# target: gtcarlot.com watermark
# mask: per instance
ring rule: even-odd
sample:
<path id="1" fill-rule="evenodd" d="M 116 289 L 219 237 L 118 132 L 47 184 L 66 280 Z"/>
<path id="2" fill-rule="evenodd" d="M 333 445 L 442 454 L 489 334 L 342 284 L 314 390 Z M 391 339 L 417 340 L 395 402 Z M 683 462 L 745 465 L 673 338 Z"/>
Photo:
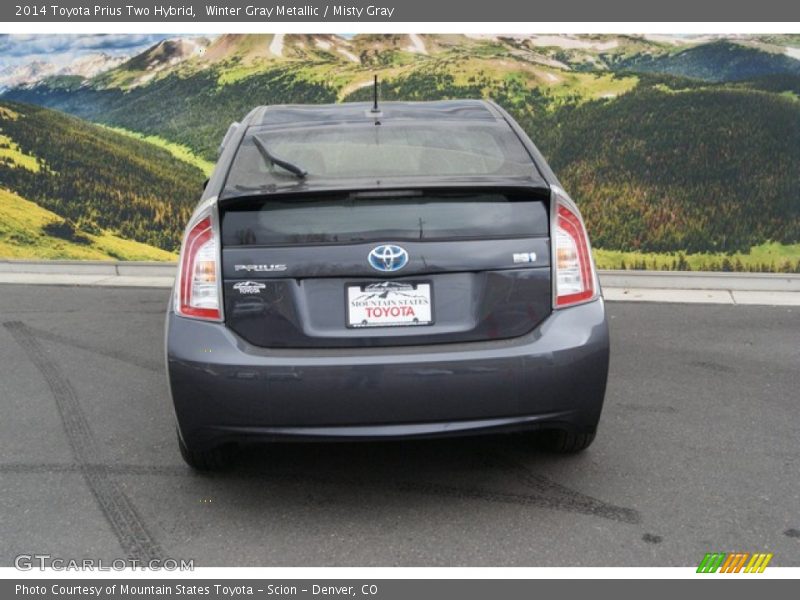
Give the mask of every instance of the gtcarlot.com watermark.
<path id="1" fill-rule="evenodd" d="M 137 570 L 168 571 L 194 571 L 194 559 L 177 559 L 167 558 L 161 559 L 141 560 L 133 558 L 119 558 L 108 560 L 97 558 L 82 558 L 81 559 L 54 557 L 48 554 L 20 554 L 14 558 L 14 567 L 21 571 L 41 570 L 68 571 L 123 571 L 129 569 Z"/>

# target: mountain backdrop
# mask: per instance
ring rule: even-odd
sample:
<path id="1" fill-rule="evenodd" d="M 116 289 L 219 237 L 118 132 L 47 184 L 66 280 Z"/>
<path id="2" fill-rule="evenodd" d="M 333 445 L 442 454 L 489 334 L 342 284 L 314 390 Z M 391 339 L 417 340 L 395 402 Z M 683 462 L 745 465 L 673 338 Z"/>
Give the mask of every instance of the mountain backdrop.
<path id="1" fill-rule="evenodd" d="M 1 69 L 15 74 L 0 97 L 0 185 L 6 205 L 26 201 L 53 214 L 78 236 L 109 235 L 169 253 L 177 248 L 182 227 L 228 126 L 258 104 L 341 102 L 369 99 L 373 74 L 379 75 L 383 99 L 422 100 L 463 97 L 491 97 L 510 111 L 538 145 L 582 209 L 601 267 L 742 269 L 800 271 L 800 36 L 593 36 L 323 35 L 225 35 L 214 38 L 167 38 L 133 56 L 97 68 L 97 61 L 82 56 L 60 70 L 40 64 Z M 25 236 L 11 239 L 0 224 L 0 251 L 24 253 Z M 42 239 L 55 236 L 53 227 L 35 230 Z"/>

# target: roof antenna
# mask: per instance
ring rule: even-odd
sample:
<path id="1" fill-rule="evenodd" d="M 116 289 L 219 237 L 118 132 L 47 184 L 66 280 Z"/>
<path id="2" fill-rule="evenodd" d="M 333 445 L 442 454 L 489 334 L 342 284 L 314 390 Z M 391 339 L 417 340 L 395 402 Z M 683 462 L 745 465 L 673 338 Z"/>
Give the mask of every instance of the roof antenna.
<path id="1" fill-rule="evenodd" d="M 378 77 L 376 73 L 374 76 L 374 82 L 373 97 L 374 101 L 373 106 L 371 110 L 372 113 L 379 113 L 381 112 L 378 105 Z"/>

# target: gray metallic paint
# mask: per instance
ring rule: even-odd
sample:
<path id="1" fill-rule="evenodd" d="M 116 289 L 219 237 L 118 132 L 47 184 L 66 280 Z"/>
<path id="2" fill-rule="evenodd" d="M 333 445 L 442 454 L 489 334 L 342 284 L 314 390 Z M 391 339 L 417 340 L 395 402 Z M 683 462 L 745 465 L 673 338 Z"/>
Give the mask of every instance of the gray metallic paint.
<path id="1" fill-rule="evenodd" d="M 226 320 L 228 327 L 252 344 L 267 347 L 328 347 L 385 346 L 484 340 L 518 336 L 528 332 L 551 312 L 551 291 L 548 237 L 513 240 L 402 243 L 412 259 L 403 270 L 392 274 L 379 273 L 369 266 L 365 256 L 375 244 L 347 244 L 323 246 L 225 248 L 223 252 L 224 293 Z M 382 282 L 430 282 L 433 287 L 433 325 L 396 328 L 350 329 L 345 326 L 346 306 L 344 292 L 347 285 Z M 236 273 L 235 264 L 287 263 L 287 270 L 277 273 Z M 258 281 L 267 286 L 257 294 L 240 294 L 232 287 L 241 281 Z M 537 260 L 524 266 L 513 264 L 513 253 L 536 251 Z"/>
<path id="2" fill-rule="evenodd" d="M 250 345 L 222 324 L 192 320 L 169 313 L 167 320 L 167 348 L 169 381 L 181 433 L 186 442 L 198 447 L 235 439 L 298 437 L 305 439 L 353 439 L 461 434 L 557 425 L 587 432 L 596 428 L 604 398 L 610 341 L 602 298 L 587 304 L 555 311 L 529 334 L 508 340 L 384 348 L 312 349 L 267 349 Z"/>

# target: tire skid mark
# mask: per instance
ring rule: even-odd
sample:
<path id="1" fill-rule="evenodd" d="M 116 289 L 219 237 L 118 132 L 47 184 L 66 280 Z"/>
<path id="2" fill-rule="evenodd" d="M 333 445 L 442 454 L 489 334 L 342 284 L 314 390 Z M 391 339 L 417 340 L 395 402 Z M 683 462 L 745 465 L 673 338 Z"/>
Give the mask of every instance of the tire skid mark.
<path id="1" fill-rule="evenodd" d="M 133 365 L 140 368 L 156 372 L 163 371 L 163 364 L 159 361 L 152 361 L 145 358 L 138 357 L 115 349 L 101 348 L 74 338 L 32 327 L 28 325 L 23 325 L 29 334 L 36 338 L 69 346 Z"/>
<path id="2" fill-rule="evenodd" d="M 426 482 L 316 476 L 287 471 L 274 471 L 258 469 L 240 469 L 231 473 L 204 474 L 203 478 L 225 479 L 234 478 L 237 474 L 265 477 L 274 482 L 323 485 L 342 487 L 374 488 L 378 492 L 391 492 L 409 493 L 458 499 L 530 506 L 588 515 L 626 523 L 640 523 L 638 511 L 608 504 L 564 487 L 544 478 L 535 477 L 525 482 L 541 493 L 525 494 Z M 48 463 L 31 464 L 21 463 L 0 464 L 0 474 L 77 473 L 92 469 L 115 475 L 173 476 L 197 478 L 199 476 L 183 466 L 114 465 L 92 464 L 83 465 Z"/>
<path id="3" fill-rule="evenodd" d="M 382 486 L 379 491 L 392 491 L 461 499 L 539 507 L 594 516 L 620 522 L 635 524 L 640 522 L 639 513 L 632 509 L 612 505 L 579 493 L 543 478 L 531 477 L 530 481 L 540 493 L 530 494 L 493 490 L 477 487 L 469 487 L 426 482 L 341 477 L 310 476 L 293 472 L 274 471 L 255 469 L 247 469 L 249 473 L 266 476 L 275 481 L 298 483 L 309 483 L 360 488 Z M 505 468 L 510 471 L 506 462 Z"/>
<path id="4" fill-rule="evenodd" d="M 601 502 L 590 503 L 569 498 L 539 494 L 523 494 L 511 492 L 492 491 L 479 488 L 465 488 L 428 483 L 430 484 L 400 484 L 401 491 L 419 491 L 433 495 L 480 500 L 488 502 L 494 502 L 547 508 L 561 511 L 589 515 L 622 522 L 635 523 L 639 520 L 631 521 L 629 516 L 619 512 L 618 507 L 607 505 Z"/>
<path id="5" fill-rule="evenodd" d="M 75 390 L 58 366 L 50 359 L 28 326 L 18 321 L 3 322 L 4 327 L 12 336 L 44 378 L 52 393 L 78 469 L 83 476 L 90 490 L 123 549 L 130 558 L 146 562 L 163 559 L 162 549 L 148 531 L 140 515 L 122 489 L 112 477 L 109 468 L 101 463 L 99 447 L 81 407 Z"/>
<path id="6" fill-rule="evenodd" d="M 515 473 L 520 481 L 530 488 L 544 494 L 548 494 L 548 498 L 554 498 L 558 500 L 565 510 L 587 514 L 591 514 L 608 519 L 633 524 L 641 523 L 641 517 L 638 511 L 634 509 L 611 504 L 579 492 L 555 482 L 542 475 L 533 472 L 520 461 L 512 457 L 496 453 L 486 458 L 488 463 Z"/>

